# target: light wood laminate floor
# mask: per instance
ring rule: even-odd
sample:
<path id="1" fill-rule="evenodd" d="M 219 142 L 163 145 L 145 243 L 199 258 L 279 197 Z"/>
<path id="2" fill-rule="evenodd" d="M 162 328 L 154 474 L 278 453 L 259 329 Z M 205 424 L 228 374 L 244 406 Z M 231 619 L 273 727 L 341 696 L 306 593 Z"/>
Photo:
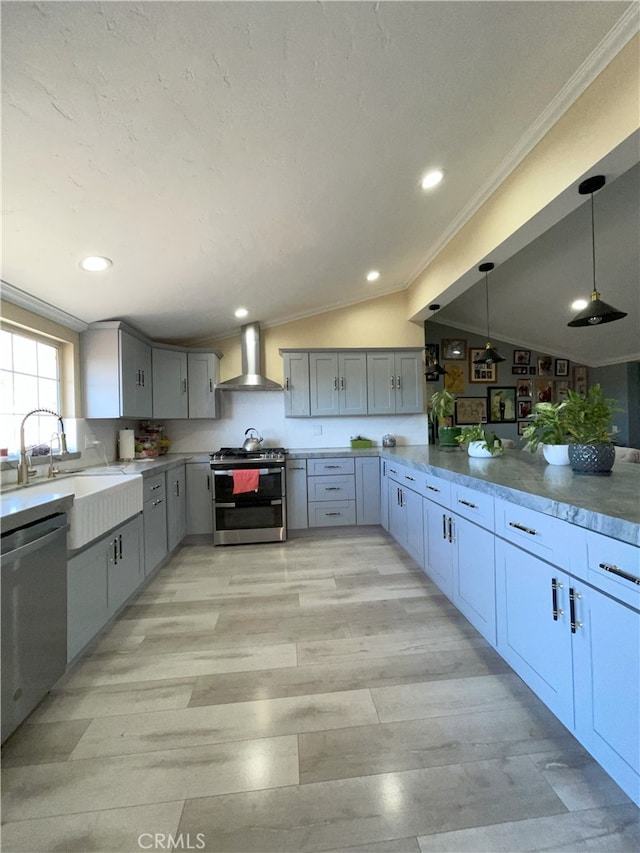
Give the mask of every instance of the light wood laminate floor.
<path id="1" fill-rule="evenodd" d="M 399 547 L 379 528 L 352 528 L 291 538 L 287 543 L 216 548 L 203 545 L 182 547 L 4 746 L 2 851 L 100 851 L 169 850 L 171 835 L 177 848 L 241 853 L 347 851 L 354 853 L 430 853 L 434 851 L 636 851 L 640 848 L 639 811 Z"/>

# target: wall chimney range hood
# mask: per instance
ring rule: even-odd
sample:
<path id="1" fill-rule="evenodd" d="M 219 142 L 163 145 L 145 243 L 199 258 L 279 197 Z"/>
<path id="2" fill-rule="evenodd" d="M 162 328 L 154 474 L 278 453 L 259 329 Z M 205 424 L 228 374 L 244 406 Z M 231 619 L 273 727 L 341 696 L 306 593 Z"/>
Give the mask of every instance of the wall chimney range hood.
<path id="1" fill-rule="evenodd" d="M 241 327 L 242 374 L 216 385 L 217 388 L 223 391 L 283 391 L 282 386 L 262 375 L 260 371 L 261 366 L 260 359 L 260 329 L 258 323 L 251 323 Z"/>

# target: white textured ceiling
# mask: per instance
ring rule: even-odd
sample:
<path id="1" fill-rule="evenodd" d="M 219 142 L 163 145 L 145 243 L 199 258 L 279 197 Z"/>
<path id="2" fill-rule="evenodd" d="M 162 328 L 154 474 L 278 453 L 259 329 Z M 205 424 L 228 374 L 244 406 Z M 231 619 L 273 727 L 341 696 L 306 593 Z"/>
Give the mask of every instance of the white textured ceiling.
<path id="1" fill-rule="evenodd" d="M 2 109 L 4 235 L 3 280 L 87 322 L 117 317 L 129 320 L 151 337 L 171 341 L 216 338 L 239 328 L 232 309 L 244 304 L 251 319 L 270 325 L 406 288 L 450 227 L 627 10 L 629 2 L 232 2 L 11 2 L 2 4 Z M 115 263 L 108 272 L 92 276 L 77 269 L 78 259 L 89 254 L 107 255 Z M 445 171 L 445 182 L 429 194 L 417 188 L 421 174 L 435 165 Z M 372 267 L 381 270 L 379 282 L 368 284 L 364 276 Z"/>

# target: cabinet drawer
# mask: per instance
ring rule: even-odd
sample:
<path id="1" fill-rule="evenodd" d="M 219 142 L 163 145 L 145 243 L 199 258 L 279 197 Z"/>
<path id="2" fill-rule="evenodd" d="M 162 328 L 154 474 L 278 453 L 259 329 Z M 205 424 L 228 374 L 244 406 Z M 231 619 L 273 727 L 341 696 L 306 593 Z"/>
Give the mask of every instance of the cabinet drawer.
<path id="1" fill-rule="evenodd" d="M 309 476 L 341 474 L 354 474 L 355 469 L 353 456 L 350 458 L 333 458 L 311 459 L 307 459 L 307 471 Z"/>
<path id="2" fill-rule="evenodd" d="M 339 526 L 342 525 L 356 525 L 356 515 L 355 500 L 344 500 L 346 501 L 320 502 L 309 502 L 308 507 L 308 513 L 309 527 Z"/>
<path id="3" fill-rule="evenodd" d="M 471 520 L 480 525 L 493 531 L 494 525 L 494 499 L 491 495 L 454 483 L 451 490 L 451 509 L 460 515 Z"/>
<path id="4" fill-rule="evenodd" d="M 590 531 L 585 531 L 586 544 L 587 580 L 598 588 L 635 608 L 640 610 L 640 548 L 632 544 L 613 539 L 601 534 Z"/>
<path id="5" fill-rule="evenodd" d="M 568 569 L 572 562 L 572 551 L 580 549 L 582 532 L 567 522 L 501 499 L 496 499 L 496 534 L 530 552 L 558 566 Z M 580 574 L 584 578 L 584 571 Z"/>
<path id="6" fill-rule="evenodd" d="M 422 474 L 419 481 L 420 487 L 419 491 L 422 495 L 435 502 L 448 508 L 451 508 L 451 488 L 452 484 L 448 481 L 429 475 Z"/>
<path id="7" fill-rule="evenodd" d="M 388 478 L 398 483 L 405 485 L 410 485 L 410 481 L 405 479 L 406 475 L 414 476 L 411 472 L 411 470 L 400 464 L 394 462 L 392 463 L 387 462 L 387 474 Z"/>
<path id="8" fill-rule="evenodd" d="M 143 481 L 143 489 L 144 501 L 165 496 L 165 474 L 161 473 L 147 478 L 145 477 Z"/>
<path id="9" fill-rule="evenodd" d="M 355 480 L 354 476 L 349 474 L 341 476 L 311 477 L 307 477 L 308 499 L 312 501 L 355 500 Z"/>

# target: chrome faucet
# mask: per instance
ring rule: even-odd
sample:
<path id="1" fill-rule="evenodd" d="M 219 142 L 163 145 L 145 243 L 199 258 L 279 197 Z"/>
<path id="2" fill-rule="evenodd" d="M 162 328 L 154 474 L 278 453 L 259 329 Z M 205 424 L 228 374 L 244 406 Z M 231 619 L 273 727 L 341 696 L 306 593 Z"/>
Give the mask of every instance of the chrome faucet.
<path id="1" fill-rule="evenodd" d="M 38 408 L 27 413 L 21 422 L 20 431 L 20 460 L 18 468 L 18 476 L 17 481 L 18 485 L 27 485 L 30 477 L 34 475 L 35 471 L 30 468 L 27 463 L 27 454 L 25 440 L 25 433 L 24 426 L 27 419 L 32 415 L 40 413 L 52 415 L 58 419 L 59 423 L 59 429 L 58 433 L 60 441 L 60 451 L 62 455 L 68 453 L 62 417 L 58 413 L 48 409 L 42 408 Z"/>

